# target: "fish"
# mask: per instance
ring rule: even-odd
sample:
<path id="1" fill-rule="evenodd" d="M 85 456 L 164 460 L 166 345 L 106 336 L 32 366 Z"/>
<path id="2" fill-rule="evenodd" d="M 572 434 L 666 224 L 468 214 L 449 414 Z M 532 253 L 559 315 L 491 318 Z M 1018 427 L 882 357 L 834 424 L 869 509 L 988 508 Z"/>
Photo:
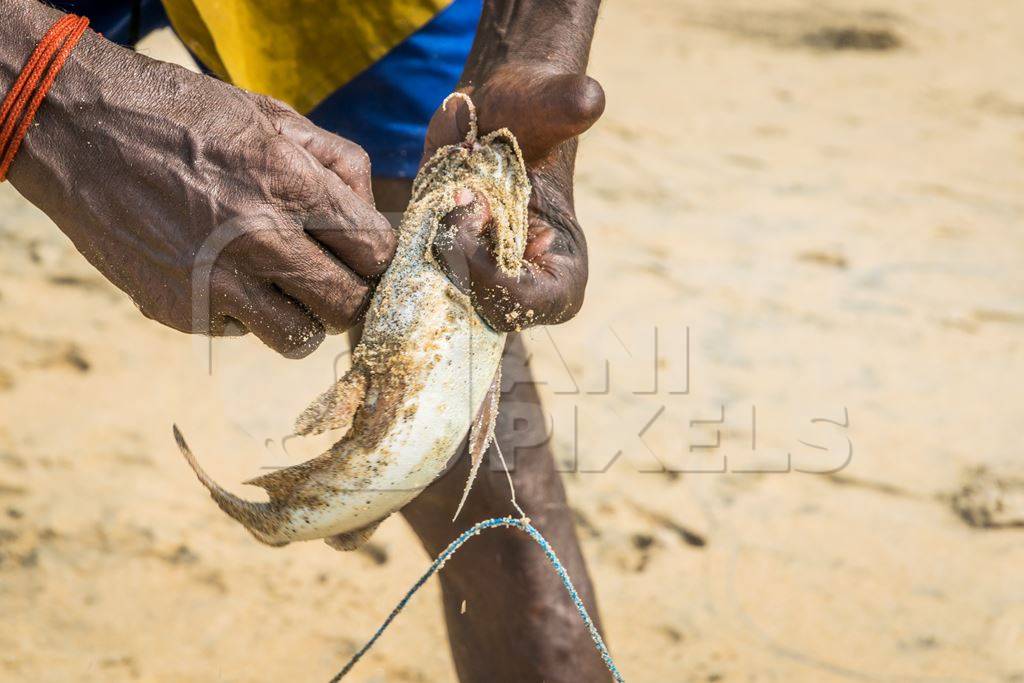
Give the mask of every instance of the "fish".
<path id="1" fill-rule="evenodd" d="M 471 471 L 455 514 L 461 509 L 493 435 L 500 394 L 500 363 L 507 334 L 492 328 L 476 310 L 471 293 L 458 286 L 432 252 L 436 242 L 454 239 L 453 229 L 440 220 L 456 207 L 456 192 L 466 188 L 487 199 L 492 217 L 481 238 L 502 270 L 513 277 L 521 273 L 526 242 L 531 185 L 517 140 L 507 128 L 478 136 L 475 108 L 468 96 L 456 92 L 441 105 L 458 96 L 466 100 L 470 113 L 469 131 L 462 142 L 439 148 L 414 178 L 410 202 L 399 225 L 397 253 L 376 287 L 365 317 L 362 338 L 353 349 L 351 369 L 297 418 L 294 433 L 303 436 L 338 430 L 342 437 L 322 454 L 306 462 L 275 470 L 244 482 L 265 489 L 268 501 L 248 501 L 224 489 L 204 471 L 175 424 L 173 434 L 185 459 L 218 506 L 263 543 L 277 547 L 296 541 L 323 539 L 333 548 L 351 551 L 366 542 L 382 521 L 411 501 L 446 469 L 468 436 Z"/>

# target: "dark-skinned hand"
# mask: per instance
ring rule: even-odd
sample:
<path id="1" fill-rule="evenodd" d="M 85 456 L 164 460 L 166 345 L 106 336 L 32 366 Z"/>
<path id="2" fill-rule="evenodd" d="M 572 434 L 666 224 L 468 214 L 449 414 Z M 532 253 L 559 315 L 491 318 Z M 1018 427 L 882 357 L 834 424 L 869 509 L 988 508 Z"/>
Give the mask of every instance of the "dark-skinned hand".
<path id="1" fill-rule="evenodd" d="M 479 235 L 489 227 L 490 213 L 486 198 L 462 192 L 455 198 L 462 206 L 447 215 L 444 221 L 456 228 L 456 240 L 446 248 L 436 247 L 435 254 L 458 283 L 473 295 L 476 308 L 493 328 L 507 331 L 537 324 L 556 324 L 572 318 L 582 305 L 587 277 L 587 251 L 585 238 L 574 211 L 572 180 L 577 137 L 598 119 L 604 108 L 604 92 L 596 81 L 584 75 L 561 72 L 546 64 L 503 64 L 478 84 L 461 88 L 474 102 L 481 134 L 505 127 L 512 131 L 521 147 L 532 184 L 525 266 L 517 279 L 503 274 Z M 442 145 L 460 143 L 469 129 L 469 107 L 461 100 L 453 97 L 446 108 L 437 110 L 429 125 L 425 148 L 424 162 Z"/>
<path id="2" fill-rule="evenodd" d="M 11 179 L 19 191 L 53 218 L 90 262 L 131 297 L 146 316 L 182 331 L 217 335 L 250 331 L 272 348 L 289 357 L 305 356 L 319 344 L 326 332 L 350 328 L 367 304 L 372 279 L 387 268 L 397 241 L 388 221 L 373 207 L 368 156 L 358 145 L 318 128 L 283 104 L 120 48 L 91 33 L 85 37 L 60 76 L 12 168 Z"/>

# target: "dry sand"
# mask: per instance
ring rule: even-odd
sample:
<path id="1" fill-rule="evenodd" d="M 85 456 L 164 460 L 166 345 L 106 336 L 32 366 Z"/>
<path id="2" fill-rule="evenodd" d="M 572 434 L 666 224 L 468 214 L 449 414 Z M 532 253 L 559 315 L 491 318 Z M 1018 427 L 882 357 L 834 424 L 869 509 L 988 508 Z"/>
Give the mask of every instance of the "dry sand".
<path id="1" fill-rule="evenodd" d="M 578 205 L 593 251 L 588 304 L 571 324 L 531 335 L 560 458 L 573 458 L 573 412 L 578 416 L 580 469 L 599 470 L 621 449 L 608 470 L 566 475 L 613 649 L 629 681 L 1024 681 L 1024 530 L 972 528 L 954 514 L 949 501 L 971 469 L 983 465 L 1003 478 L 1022 471 L 1024 348 L 1024 40 L 1024 4 L 1014 0 L 867 3 L 612 0 L 603 11 L 591 69 L 609 91 L 608 114 L 581 146 Z M 16 681 L 212 681 L 323 680 L 361 643 L 428 561 L 401 520 L 387 521 L 367 551 L 341 555 L 316 542 L 268 550 L 215 508 L 181 460 L 170 436 L 170 421 L 181 423 L 216 477 L 226 483 L 316 451 L 305 445 L 283 456 L 279 440 L 305 402 L 328 383 L 344 341 L 337 339 L 302 364 L 278 359 L 251 339 L 217 342 L 209 375 L 206 345 L 144 320 L 128 300 L 94 273 L 49 222 L 5 185 L 0 196 L 0 679 Z M 356 681 L 453 681 L 434 584 L 430 585 L 353 675 Z M 844 463 L 848 439 L 853 457 L 839 474 L 748 472 L 795 464 L 818 471 Z M 727 455 L 727 473 L 665 474 L 658 466 L 715 469 Z M 603 393 L 603 354 L 610 359 L 610 390 Z M 657 393 L 649 390 L 654 364 L 662 370 Z M 660 329 L 657 362 L 650 339 Z"/>

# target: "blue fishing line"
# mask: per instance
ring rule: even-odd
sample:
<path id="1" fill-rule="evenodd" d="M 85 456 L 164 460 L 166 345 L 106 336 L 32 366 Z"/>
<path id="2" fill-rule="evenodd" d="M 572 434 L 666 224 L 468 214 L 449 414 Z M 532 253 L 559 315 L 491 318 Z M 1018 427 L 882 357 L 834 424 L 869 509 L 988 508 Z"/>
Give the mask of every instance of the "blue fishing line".
<path id="1" fill-rule="evenodd" d="M 617 683 L 624 683 L 624 679 L 614 663 L 606 646 L 570 579 L 567 572 L 550 545 L 540 532 L 527 521 L 511 517 L 503 517 L 485 520 L 466 530 L 443 551 L 396 606 L 368 642 L 354 655 L 340 672 L 331 679 L 330 683 L 336 683 L 343 678 L 375 643 L 396 617 L 405 607 L 414 594 L 425 584 L 464 543 L 485 529 L 499 527 L 514 527 L 526 532 L 542 549 L 568 592 L 604 663 Z"/>

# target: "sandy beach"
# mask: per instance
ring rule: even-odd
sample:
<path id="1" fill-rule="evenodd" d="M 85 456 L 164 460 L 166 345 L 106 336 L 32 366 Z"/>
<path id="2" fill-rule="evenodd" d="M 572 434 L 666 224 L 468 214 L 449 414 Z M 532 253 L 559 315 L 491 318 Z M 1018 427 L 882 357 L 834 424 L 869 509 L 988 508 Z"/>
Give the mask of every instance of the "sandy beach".
<path id="1" fill-rule="evenodd" d="M 599 22 L 590 72 L 608 91 L 607 114 L 581 141 L 575 194 L 592 255 L 587 304 L 570 324 L 526 333 L 613 653 L 630 683 L 836 681 L 1024 683 L 1024 525 L 1024 508 L 1004 507 L 995 526 L 967 522 L 953 504 L 964 486 L 1011 501 L 1024 487 L 1024 45 L 1024 4 L 1012 0 L 872 3 L 860 1 L 610 0 Z M 392 517 L 358 553 L 337 553 L 320 542 L 266 548 L 217 510 L 177 453 L 170 424 L 179 423 L 215 478 L 233 487 L 263 467 L 306 460 L 323 444 L 283 442 L 294 418 L 345 364 L 346 339 L 334 336 L 304 362 L 283 360 L 250 337 L 209 342 L 153 324 L 83 259 L 48 219 L 4 184 L 0 202 L 0 681 L 327 681 L 370 634 L 430 561 L 402 520 Z M 351 677 L 359 682 L 454 680 L 435 583 L 426 587 Z M 159 58 L 181 54 L 163 34 L 142 49 Z"/>

